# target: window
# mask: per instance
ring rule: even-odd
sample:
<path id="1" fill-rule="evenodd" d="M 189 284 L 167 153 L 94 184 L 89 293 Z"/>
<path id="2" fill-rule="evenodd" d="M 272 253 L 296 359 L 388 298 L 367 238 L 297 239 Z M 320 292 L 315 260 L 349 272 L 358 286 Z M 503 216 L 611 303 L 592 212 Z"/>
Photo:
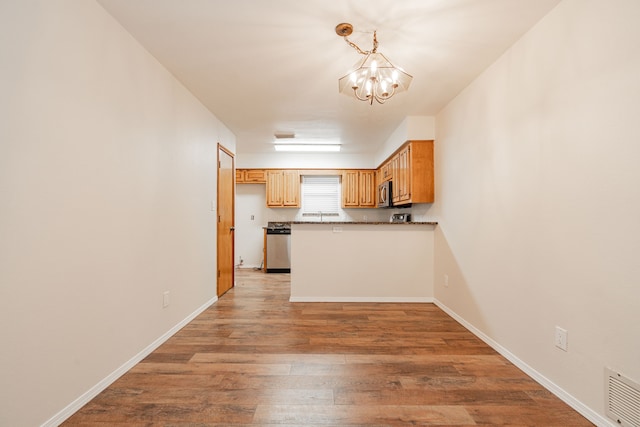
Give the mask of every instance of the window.
<path id="1" fill-rule="evenodd" d="M 331 216 L 339 216 L 341 211 L 341 192 L 340 177 L 336 175 L 330 176 L 302 175 L 302 212 L 303 216 L 311 216 L 321 214 Z"/>

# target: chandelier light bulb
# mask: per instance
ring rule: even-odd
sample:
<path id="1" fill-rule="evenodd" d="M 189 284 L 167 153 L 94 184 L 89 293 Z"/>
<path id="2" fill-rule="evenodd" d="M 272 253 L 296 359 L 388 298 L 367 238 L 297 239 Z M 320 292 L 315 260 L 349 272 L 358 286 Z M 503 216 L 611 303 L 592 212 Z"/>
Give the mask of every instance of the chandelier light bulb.
<path id="1" fill-rule="evenodd" d="M 387 86 L 387 82 L 386 80 L 382 80 L 380 83 L 380 85 L 382 92 L 382 96 L 388 96 Z"/>

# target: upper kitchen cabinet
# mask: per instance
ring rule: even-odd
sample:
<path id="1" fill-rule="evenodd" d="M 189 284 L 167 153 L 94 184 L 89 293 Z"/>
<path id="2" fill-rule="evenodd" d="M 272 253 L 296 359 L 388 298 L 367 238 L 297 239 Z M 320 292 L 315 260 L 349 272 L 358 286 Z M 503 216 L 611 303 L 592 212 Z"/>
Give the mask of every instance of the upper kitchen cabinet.
<path id="1" fill-rule="evenodd" d="M 410 203 L 412 196 L 412 181 L 411 177 L 413 168 L 411 163 L 412 155 L 411 144 L 402 149 L 395 155 L 393 160 L 394 164 L 394 175 L 392 191 L 393 198 L 392 199 L 394 204 Z"/>
<path id="2" fill-rule="evenodd" d="M 432 140 L 424 141 L 409 141 L 404 144 L 378 169 L 380 171 L 384 170 L 385 165 L 391 171 L 393 203 L 396 205 L 403 205 L 415 203 L 433 203 L 434 199 L 434 177 L 433 144 Z"/>
<path id="3" fill-rule="evenodd" d="M 378 185 L 384 182 L 391 180 L 393 176 L 393 165 L 391 161 L 387 161 L 376 171 L 377 179 L 377 183 Z"/>
<path id="4" fill-rule="evenodd" d="M 266 183 L 266 171 L 262 169 L 236 169 L 236 184 L 262 184 Z"/>
<path id="5" fill-rule="evenodd" d="M 266 202 L 268 207 L 285 207 L 300 208 L 300 175 L 298 170 L 268 170 L 266 173 Z"/>
<path id="6" fill-rule="evenodd" d="M 343 208 L 371 208 L 376 207 L 375 191 L 376 191 L 376 170 L 345 170 L 342 174 L 342 204 Z"/>

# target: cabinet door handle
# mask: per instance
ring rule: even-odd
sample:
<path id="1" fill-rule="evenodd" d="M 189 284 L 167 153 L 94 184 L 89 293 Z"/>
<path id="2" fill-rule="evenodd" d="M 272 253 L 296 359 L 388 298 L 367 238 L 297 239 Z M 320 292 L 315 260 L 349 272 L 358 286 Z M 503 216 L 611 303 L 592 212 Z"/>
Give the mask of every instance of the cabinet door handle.
<path id="1" fill-rule="evenodd" d="M 235 227 L 230 227 L 230 231 L 234 231 L 235 229 Z"/>

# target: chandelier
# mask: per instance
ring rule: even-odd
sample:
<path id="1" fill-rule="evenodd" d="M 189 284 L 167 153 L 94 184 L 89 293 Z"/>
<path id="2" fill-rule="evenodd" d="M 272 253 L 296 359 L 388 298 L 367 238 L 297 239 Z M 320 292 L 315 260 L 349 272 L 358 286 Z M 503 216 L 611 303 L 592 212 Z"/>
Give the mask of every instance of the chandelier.
<path id="1" fill-rule="evenodd" d="M 375 30 L 373 34 L 373 48 L 369 51 L 364 51 L 354 43 L 347 38 L 353 31 L 353 26 L 348 23 L 341 23 L 336 26 L 335 30 L 338 35 L 344 38 L 346 42 L 360 54 L 365 57 L 356 64 L 351 72 L 339 79 L 339 91 L 349 96 L 354 96 L 359 100 L 368 102 L 372 105 L 374 101 L 382 104 L 397 93 L 407 90 L 413 77 L 399 67 L 394 66 L 383 54 L 377 52 L 378 44 Z"/>

